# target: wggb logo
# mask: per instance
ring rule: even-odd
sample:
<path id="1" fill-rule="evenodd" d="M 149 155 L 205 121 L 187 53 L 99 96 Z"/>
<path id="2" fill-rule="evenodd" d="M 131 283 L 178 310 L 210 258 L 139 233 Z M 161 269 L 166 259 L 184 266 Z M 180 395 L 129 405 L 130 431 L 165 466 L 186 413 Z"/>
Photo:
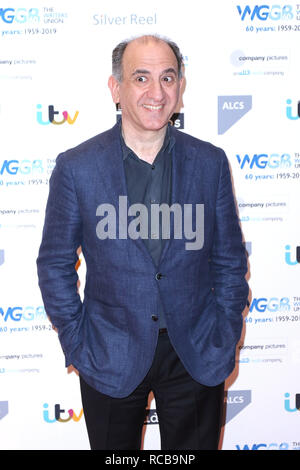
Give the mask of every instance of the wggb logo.
<path id="1" fill-rule="evenodd" d="M 286 5 L 282 6 L 278 5 L 267 5 L 259 5 L 251 6 L 247 5 L 244 7 L 237 5 L 236 7 L 240 16 L 241 20 L 250 19 L 252 22 L 255 18 L 262 21 L 270 20 L 274 21 L 283 20 L 291 20 L 294 18 L 293 9 L 293 5 Z"/>
<path id="2" fill-rule="evenodd" d="M 267 169 L 286 168 L 290 168 L 292 165 L 291 159 L 291 155 L 287 153 L 281 154 L 273 153 L 275 154 L 261 154 L 253 154 L 251 157 L 248 153 L 243 156 L 239 154 L 236 154 L 236 158 L 241 169 L 247 168 L 248 169 L 258 168 L 262 169 L 269 168 Z"/>
<path id="3" fill-rule="evenodd" d="M 21 160 L 23 161 L 15 160 L 4 160 L 0 166 L 0 175 L 7 174 L 12 175 L 23 174 L 21 175 L 32 174 L 40 174 L 44 172 L 43 164 L 42 160 Z"/>
<path id="4" fill-rule="evenodd" d="M 0 8 L 0 19 L 5 23 L 9 23 L 9 24 L 14 22 L 18 23 L 33 22 L 40 22 L 39 11 L 37 8 L 29 8 L 31 9 L 21 8 L 16 9 L 10 8 Z"/>
<path id="5" fill-rule="evenodd" d="M 0 317 L 4 322 L 11 321 L 17 321 L 25 320 L 29 321 L 38 320 L 46 320 L 47 316 L 43 306 L 34 307 L 30 306 L 23 307 L 18 306 L 5 308 L 0 307 Z"/>
<path id="6" fill-rule="evenodd" d="M 274 442 L 267 444 L 266 443 L 252 444 L 250 447 L 249 444 L 245 444 L 242 446 L 237 444 L 236 447 L 237 450 L 244 450 L 248 451 L 250 450 L 254 451 L 261 450 L 288 450 L 289 448 L 289 444 L 285 442 L 279 443 L 272 443 Z"/>
<path id="7" fill-rule="evenodd" d="M 290 301 L 288 297 L 279 298 L 273 297 L 271 298 L 254 298 L 251 303 L 249 310 L 251 312 L 254 310 L 258 312 L 263 312 L 267 311 L 272 312 L 284 311 L 285 312 L 290 310 Z"/>

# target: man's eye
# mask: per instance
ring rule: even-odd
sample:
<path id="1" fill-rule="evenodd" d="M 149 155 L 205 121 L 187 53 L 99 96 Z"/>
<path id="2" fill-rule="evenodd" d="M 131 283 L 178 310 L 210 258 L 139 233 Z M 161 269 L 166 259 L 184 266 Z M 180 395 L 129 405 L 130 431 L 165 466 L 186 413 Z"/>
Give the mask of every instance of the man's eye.
<path id="1" fill-rule="evenodd" d="M 168 82 L 169 83 L 173 81 L 173 77 L 171 76 L 165 76 L 164 78 L 163 76 L 163 81 Z"/>
<path id="2" fill-rule="evenodd" d="M 138 76 L 140 77 L 137 77 L 137 81 L 143 83 L 141 82 L 145 82 L 147 80 L 146 77 L 142 76 Z"/>

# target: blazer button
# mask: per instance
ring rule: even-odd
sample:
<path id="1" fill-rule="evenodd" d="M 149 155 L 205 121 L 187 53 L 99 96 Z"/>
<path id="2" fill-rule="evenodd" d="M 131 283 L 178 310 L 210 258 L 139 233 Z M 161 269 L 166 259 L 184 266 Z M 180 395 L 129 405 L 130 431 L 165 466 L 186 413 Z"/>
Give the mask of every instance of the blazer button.
<path id="1" fill-rule="evenodd" d="M 162 274 L 161 273 L 157 273 L 155 277 L 156 280 L 160 280 L 162 278 Z"/>
<path id="2" fill-rule="evenodd" d="M 156 315 L 152 315 L 151 317 L 154 322 L 158 321 L 158 316 Z"/>

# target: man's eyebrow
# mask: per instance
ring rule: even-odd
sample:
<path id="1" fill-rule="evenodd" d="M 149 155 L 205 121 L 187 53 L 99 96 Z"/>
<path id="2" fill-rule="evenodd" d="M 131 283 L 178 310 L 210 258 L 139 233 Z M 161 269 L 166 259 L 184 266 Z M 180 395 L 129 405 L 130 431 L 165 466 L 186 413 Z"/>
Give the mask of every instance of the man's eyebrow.
<path id="1" fill-rule="evenodd" d="M 148 74 L 152 73 L 148 70 L 144 69 L 137 69 L 132 73 L 132 77 L 133 76 L 140 74 Z M 177 71 L 172 67 L 166 69 L 161 72 L 161 75 L 168 73 L 175 73 L 173 74 L 177 75 Z"/>
<path id="2" fill-rule="evenodd" d="M 137 69 L 132 73 L 132 77 L 133 76 L 140 74 L 147 74 L 151 73 L 147 70 L 143 69 Z"/>
<path id="3" fill-rule="evenodd" d="M 173 68 L 172 67 L 167 69 L 165 69 L 162 73 L 162 74 L 171 73 L 175 73 L 173 74 L 177 75 L 177 71 Z"/>

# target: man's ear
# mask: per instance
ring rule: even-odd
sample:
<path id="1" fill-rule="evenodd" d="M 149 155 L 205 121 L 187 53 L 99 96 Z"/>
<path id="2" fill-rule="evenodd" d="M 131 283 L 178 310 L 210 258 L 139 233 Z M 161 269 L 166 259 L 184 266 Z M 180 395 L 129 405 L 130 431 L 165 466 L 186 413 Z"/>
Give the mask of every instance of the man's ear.
<path id="1" fill-rule="evenodd" d="M 111 75 L 109 78 L 108 82 L 108 86 L 110 90 L 114 103 L 116 104 L 120 102 L 120 98 L 119 87 L 120 85 L 118 81 L 115 77 Z"/>

